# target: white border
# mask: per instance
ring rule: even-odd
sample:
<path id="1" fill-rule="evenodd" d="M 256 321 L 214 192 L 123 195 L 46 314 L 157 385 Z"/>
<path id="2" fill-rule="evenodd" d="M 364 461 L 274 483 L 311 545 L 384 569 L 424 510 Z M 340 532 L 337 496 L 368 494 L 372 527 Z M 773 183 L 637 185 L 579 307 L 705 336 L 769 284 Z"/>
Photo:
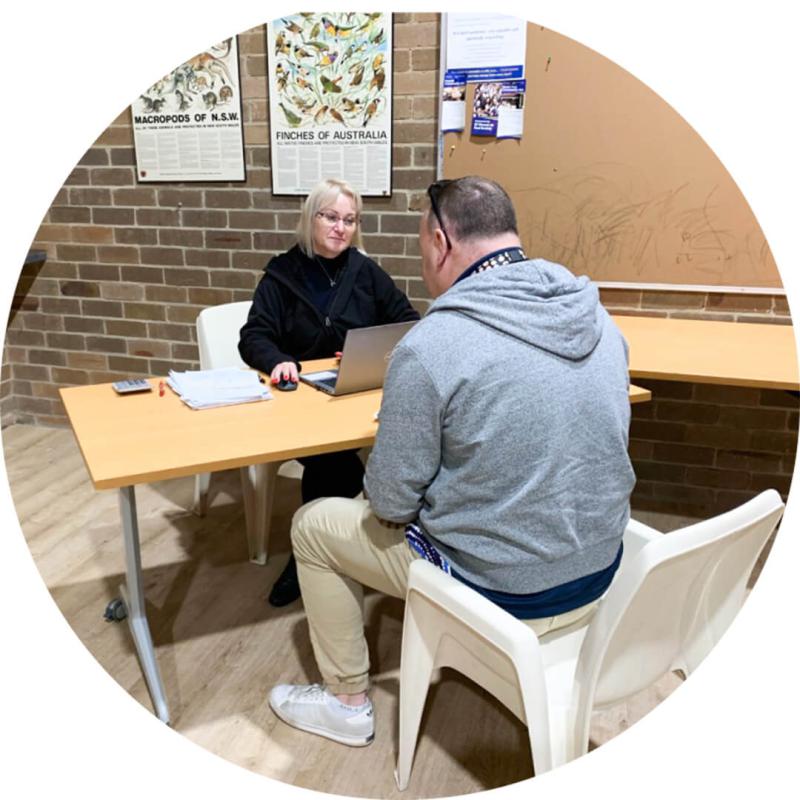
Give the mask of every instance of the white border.
<path id="1" fill-rule="evenodd" d="M 790 4 L 782 0 L 763 0 L 758 5 L 678 0 L 660 4 L 633 1 L 532 0 L 517 11 L 614 59 L 672 104 L 697 129 L 737 181 L 766 234 L 792 304 L 797 304 L 799 251 L 796 214 L 799 174 L 797 148 L 800 141 L 795 86 L 800 64 Z M 266 793 L 309 798 L 317 795 L 264 779 L 221 761 L 164 727 L 120 689 L 78 643 L 44 589 L 21 536 L 3 475 L 0 479 L 5 526 L 0 537 L 0 577 L 4 696 L 0 784 L 12 796 L 121 797 L 263 798 Z M 565 798 L 589 793 L 620 798 L 787 796 L 795 782 L 796 722 L 800 711 L 794 619 L 800 546 L 795 496 L 791 497 L 780 536 L 759 583 L 730 632 L 690 680 L 643 721 L 596 752 L 549 775 L 499 791 L 505 797 Z M 3 7 L 4 54 L 20 87 L 7 114 L 2 148 L 5 275 L 1 300 L 8 309 L 21 264 L 41 218 L 73 166 L 96 136 L 152 81 L 206 44 L 260 24 L 281 9 L 233 0 L 223 4 L 195 0 L 191 5 L 144 1 L 108 9 L 108 4 L 87 0 L 79 5 L 33 2 Z M 482 9 L 477 4 L 461 3 L 457 10 Z"/>

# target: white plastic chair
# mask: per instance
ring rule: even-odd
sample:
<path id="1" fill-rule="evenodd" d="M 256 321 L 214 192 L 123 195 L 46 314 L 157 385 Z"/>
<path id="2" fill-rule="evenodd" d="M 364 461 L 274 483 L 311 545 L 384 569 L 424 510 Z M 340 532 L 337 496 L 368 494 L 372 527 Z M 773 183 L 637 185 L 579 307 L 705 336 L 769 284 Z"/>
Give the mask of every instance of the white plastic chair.
<path id="1" fill-rule="evenodd" d="M 688 676 L 721 637 L 744 601 L 747 581 L 759 554 L 778 523 L 784 507 L 778 492 L 769 489 L 737 509 L 665 535 L 632 519 L 625 532 L 622 565 L 591 619 L 538 638 L 531 628 L 426 561 L 418 560 L 411 564 L 405 610 L 400 677 L 399 750 L 395 777 L 400 790 L 407 788 L 424 704 L 433 670 L 449 665 L 489 691 L 527 725 L 535 772 L 541 774 L 587 752 L 592 710 L 611 706 L 644 689 L 669 671 L 680 670 Z"/>
<path id="2" fill-rule="evenodd" d="M 249 554 L 250 560 L 261 565 L 267 562 L 267 546 L 274 495 L 275 481 L 277 474 L 295 478 L 301 477 L 303 468 L 298 461 L 287 461 L 282 464 L 274 463 L 252 465 L 241 469 L 241 475 L 246 516 Z M 238 353 L 239 331 L 246 321 L 251 304 L 248 300 L 209 307 L 199 313 L 196 322 L 200 369 L 232 367 L 247 367 Z M 207 512 L 211 473 L 203 473 L 195 476 L 194 510 L 201 517 Z"/>

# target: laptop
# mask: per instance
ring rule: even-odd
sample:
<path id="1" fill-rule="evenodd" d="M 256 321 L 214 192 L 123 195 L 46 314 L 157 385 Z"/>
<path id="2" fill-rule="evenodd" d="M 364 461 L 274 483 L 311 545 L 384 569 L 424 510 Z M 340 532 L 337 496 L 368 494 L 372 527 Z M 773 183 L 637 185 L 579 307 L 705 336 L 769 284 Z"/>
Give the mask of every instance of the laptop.
<path id="1" fill-rule="evenodd" d="M 352 329 L 347 332 L 341 358 L 338 369 L 334 369 L 300 374 L 300 380 L 317 389 L 335 396 L 373 389 L 382 387 L 391 352 L 400 339 L 417 323 L 415 321 Z"/>

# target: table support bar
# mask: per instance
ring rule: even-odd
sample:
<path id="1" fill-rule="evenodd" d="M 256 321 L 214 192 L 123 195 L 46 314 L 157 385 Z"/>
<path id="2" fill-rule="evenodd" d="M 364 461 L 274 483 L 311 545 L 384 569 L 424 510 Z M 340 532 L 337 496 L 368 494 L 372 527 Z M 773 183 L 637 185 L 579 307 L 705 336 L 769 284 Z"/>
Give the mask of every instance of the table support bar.
<path id="1" fill-rule="evenodd" d="M 145 612 L 138 525 L 134 486 L 128 486 L 119 488 L 119 502 L 125 549 L 126 576 L 127 586 L 122 586 L 121 590 L 126 608 L 129 626 L 155 711 L 160 720 L 168 724 L 170 720 L 164 688 L 159 669 Z"/>

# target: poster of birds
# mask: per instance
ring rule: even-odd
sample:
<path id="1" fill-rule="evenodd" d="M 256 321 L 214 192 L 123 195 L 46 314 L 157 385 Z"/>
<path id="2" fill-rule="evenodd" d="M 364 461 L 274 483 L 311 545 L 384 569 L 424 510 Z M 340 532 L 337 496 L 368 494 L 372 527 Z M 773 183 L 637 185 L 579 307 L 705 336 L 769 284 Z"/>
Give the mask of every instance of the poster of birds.
<path id="1" fill-rule="evenodd" d="M 305 12 L 277 19 L 267 25 L 268 82 L 273 190 L 274 194 L 305 194 L 320 180 L 331 177 L 345 179 L 363 194 L 385 196 L 391 193 L 391 115 L 392 35 L 391 14 L 382 12 Z"/>

